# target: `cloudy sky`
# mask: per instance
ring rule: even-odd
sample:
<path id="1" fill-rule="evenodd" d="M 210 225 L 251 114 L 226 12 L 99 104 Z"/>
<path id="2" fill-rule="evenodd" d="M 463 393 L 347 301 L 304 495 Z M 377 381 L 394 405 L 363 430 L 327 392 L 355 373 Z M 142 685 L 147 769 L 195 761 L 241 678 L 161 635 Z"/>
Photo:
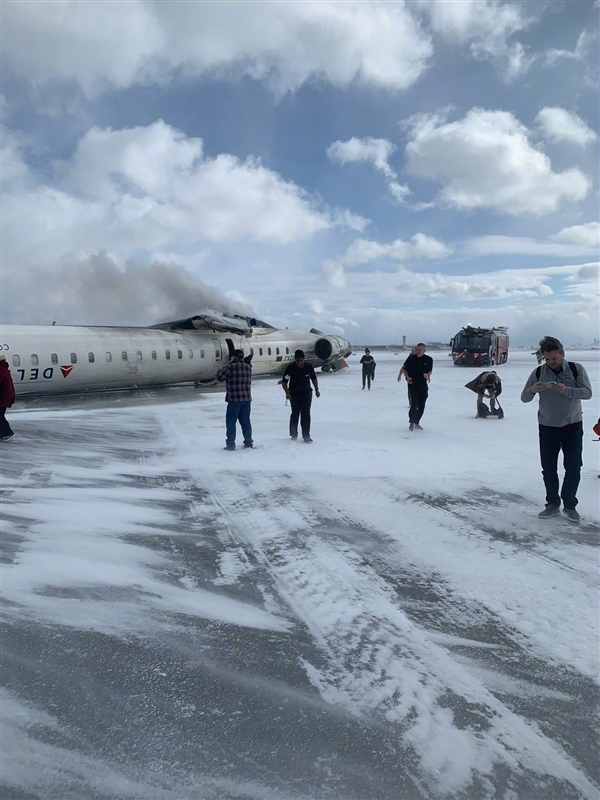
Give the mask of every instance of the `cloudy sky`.
<path id="1" fill-rule="evenodd" d="M 598 335 L 598 2 L 500 2 L 489 0 L 336 3 L 328 2 L 45 2 L 4 0 L 2 34 L 2 321 L 107 324 L 143 324 L 196 311 L 205 290 L 212 305 L 246 310 L 277 325 L 342 332 L 353 342 L 385 343 L 401 339 L 447 340 L 462 324 L 509 325 L 515 343 L 529 344 L 548 332 L 569 342 L 589 342 Z"/>

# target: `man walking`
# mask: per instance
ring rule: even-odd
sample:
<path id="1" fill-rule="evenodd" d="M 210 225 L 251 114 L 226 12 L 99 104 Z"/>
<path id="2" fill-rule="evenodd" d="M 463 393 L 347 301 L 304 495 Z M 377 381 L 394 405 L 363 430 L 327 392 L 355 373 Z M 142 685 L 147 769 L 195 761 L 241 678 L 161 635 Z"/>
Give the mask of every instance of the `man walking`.
<path id="1" fill-rule="evenodd" d="M 312 394 L 311 381 L 314 387 L 316 397 L 320 398 L 320 393 L 314 367 L 305 361 L 303 350 L 296 350 L 294 362 L 289 363 L 283 375 L 282 385 L 286 398 L 291 402 L 291 413 L 289 425 L 289 432 L 292 439 L 297 441 L 298 435 L 298 423 L 300 419 L 303 441 L 310 444 L 312 440 L 310 435 L 311 419 L 310 410 L 312 402 Z"/>
<path id="2" fill-rule="evenodd" d="M 15 435 L 5 417 L 6 410 L 12 406 L 15 400 L 15 393 L 13 381 L 5 355 L 0 354 L 0 441 L 7 441 Z"/>
<path id="3" fill-rule="evenodd" d="M 244 448 L 253 448 L 252 429 L 250 421 L 251 405 L 251 383 L 252 369 L 249 356 L 244 360 L 244 352 L 240 349 L 233 350 L 231 362 L 217 371 L 217 381 L 226 381 L 226 394 L 225 399 L 227 403 L 226 420 L 226 443 L 225 450 L 232 451 L 236 450 L 236 422 L 240 423 L 244 439 Z"/>
<path id="4" fill-rule="evenodd" d="M 562 497 L 564 512 L 570 520 L 577 521 L 581 518 L 576 508 L 578 501 L 576 496 L 582 463 L 583 431 L 581 401 L 592 397 L 591 382 L 584 367 L 580 363 L 566 361 L 561 341 L 546 335 L 539 343 L 539 348 L 544 360 L 542 364 L 532 371 L 521 394 L 522 402 L 531 402 L 537 393 L 539 397 L 538 416 L 540 454 L 543 478 L 546 490 L 546 508 L 537 515 L 542 519 L 559 515 Z M 562 487 L 559 494 L 558 459 L 561 448 L 565 472 Z"/>
<path id="5" fill-rule="evenodd" d="M 362 389 L 365 390 L 365 382 L 369 391 L 371 387 L 371 383 L 374 379 L 376 362 L 370 352 L 369 348 L 365 348 L 365 352 L 361 359 L 362 371 Z"/>
<path id="6" fill-rule="evenodd" d="M 425 343 L 418 343 L 414 349 L 415 353 L 408 356 L 398 375 L 397 381 L 400 382 L 403 374 L 408 382 L 409 404 L 409 430 L 424 430 L 419 423 L 423 415 L 428 394 L 428 387 L 433 367 L 433 361 L 431 357 L 425 354 L 426 348 Z"/>

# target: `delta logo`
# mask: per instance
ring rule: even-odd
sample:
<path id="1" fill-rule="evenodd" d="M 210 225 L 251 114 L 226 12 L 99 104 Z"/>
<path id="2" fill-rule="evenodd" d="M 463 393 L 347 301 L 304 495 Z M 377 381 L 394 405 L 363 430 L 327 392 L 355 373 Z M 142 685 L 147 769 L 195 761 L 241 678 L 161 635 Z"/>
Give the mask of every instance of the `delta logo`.
<path id="1" fill-rule="evenodd" d="M 70 365 L 66 366 L 60 366 L 60 369 L 63 376 L 65 378 L 71 373 L 73 369 L 73 365 Z"/>

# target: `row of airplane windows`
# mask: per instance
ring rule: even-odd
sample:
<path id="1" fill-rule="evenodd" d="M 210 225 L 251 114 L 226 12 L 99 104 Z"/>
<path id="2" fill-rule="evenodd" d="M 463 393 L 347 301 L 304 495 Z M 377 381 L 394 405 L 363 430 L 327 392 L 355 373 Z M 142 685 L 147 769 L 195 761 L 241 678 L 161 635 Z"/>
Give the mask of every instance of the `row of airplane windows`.
<path id="1" fill-rule="evenodd" d="M 12 361 L 15 367 L 21 366 L 21 359 L 19 355 L 13 354 Z M 143 352 L 138 350 L 134 355 L 132 360 L 139 362 L 143 360 Z M 38 366 L 39 362 L 39 358 L 37 354 L 31 354 L 31 366 Z M 71 364 L 76 364 L 78 360 L 77 353 L 70 353 L 70 360 Z M 88 361 L 93 364 L 96 359 L 95 352 L 88 352 Z M 127 351 L 121 351 L 121 361 L 129 361 L 129 355 Z M 59 356 L 55 353 L 51 353 L 51 363 L 57 365 Z M 105 360 L 110 363 L 113 359 L 113 354 L 107 351 L 105 354 Z M 183 351 L 178 349 L 175 354 L 178 360 L 183 360 Z M 158 356 L 157 351 L 151 350 L 151 360 L 157 360 Z M 165 350 L 165 360 L 171 360 L 171 350 Z M 188 356 L 191 360 L 194 356 L 194 350 L 188 349 Z M 205 358 L 205 352 L 203 348 L 200 351 L 200 358 Z M 267 351 L 268 355 L 272 355 L 272 348 L 268 346 Z M 259 350 L 259 355 L 264 355 L 262 346 Z M 276 354 L 280 355 L 280 348 L 276 347 Z M 289 354 L 289 347 L 285 347 L 286 354 Z M 215 357 L 220 358 L 220 353 L 218 350 Z"/>
<path id="2" fill-rule="evenodd" d="M 143 360 L 143 355 L 142 351 L 136 351 L 131 360 L 139 362 Z M 20 355 L 14 354 L 12 358 L 14 366 L 20 366 L 21 360 Z M 37 354 L 31 354 L 31 364 L 36 367 L 39 363 L 39 359 Z M 78 361 L 78 357 L 76 353 L 70 353 L 70 363 L 75 365 Z M 121 361 L 129 361 L 129 355 L 127 351 L 121 351 Z M 89 351 L 88 356 L 88 361 L 93 364 L 96 359 L 95 353 Z M 51 353 L 51 363 L 55 365 L 59 363 L 57 354 Z M 105 360 L 110 363 L 113 359 L 113 354 L 107 351 L 105 354 Z M 151 360 L 157 360 L 158 356 L 157 351 L 151 350 Z M 183 360 L 183 350 L 177 350 L 176 355 L 177 359 Z M 171 359 L 171 350 L 165 350 L 165 359 Z M 194 357 L 194 350 L 188 349 L 188 356 L 190 359 Z M 202 348 L 200 351 L 200 358 L 205 358 L 205 352 Z"/>

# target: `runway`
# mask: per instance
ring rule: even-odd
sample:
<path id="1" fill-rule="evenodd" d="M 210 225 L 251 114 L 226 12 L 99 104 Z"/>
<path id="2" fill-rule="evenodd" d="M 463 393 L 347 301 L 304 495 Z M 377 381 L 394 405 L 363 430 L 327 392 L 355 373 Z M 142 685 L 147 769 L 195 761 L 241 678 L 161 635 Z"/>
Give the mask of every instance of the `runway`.
<path id="1" fill-rule="evenodd" d="M 166 390 L 29 401 L 9 415 L 16 438 L 2 447 L 3 692 L 2 697 L 3 800 L 217 800 L 425 800 L 431 798 L 530 800 L 598 798 L 598 447 L 588 434 L 580 495 L 581 523 L 536 519 L 544 501 L 537 452 L 535 409 L 519 402 L 520 389 L 534 365 L 524 353 L 503 366 L 505 420 L 475 420 L 473 396 L 461 387 L 475 373 L 452 367 L 444 354 L 437 354 L 423 432 L 407 432 L 405 383 L 396 384 L 399 356 L 374 353 L 378 364 L 372 392 L 361 391 L 357 357 L 343 373 L 319 375 L 323 397 L 313 401 L 313 445 L 289 441 L 283 393 L 274 378 L 255 382 L 252 418 L 257 449 L 224 452 L 224 395 L 183 386 Z M 597 353 L 584 364 L 598 386 Z M 595 413 L 584 404 L 588 429 Z"/>

